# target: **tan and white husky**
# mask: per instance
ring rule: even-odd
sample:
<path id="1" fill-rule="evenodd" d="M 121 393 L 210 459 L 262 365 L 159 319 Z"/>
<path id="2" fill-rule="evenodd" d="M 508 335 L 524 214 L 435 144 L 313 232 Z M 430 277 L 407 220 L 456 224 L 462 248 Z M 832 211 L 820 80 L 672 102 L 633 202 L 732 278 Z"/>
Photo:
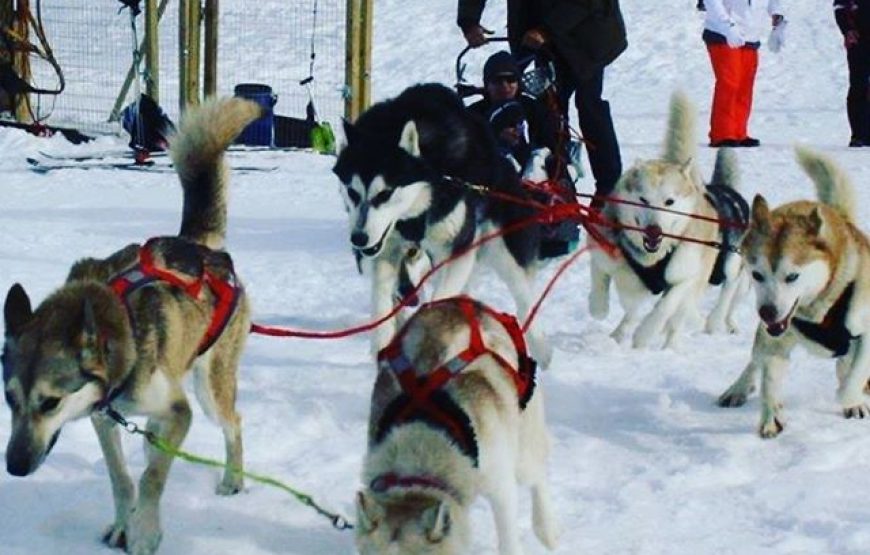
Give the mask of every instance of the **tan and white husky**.
<path id="1" fill-rule="evenodd" d="M 838 381 L 837 397 L 846 418 L 864 418 L 870 416 L 864 389 L 870 374 L 870 348 L 866 343 L 870 326 L 870 242 L 855 223 L 855 193 L 848 179 L 829 158 L 804 148 L 797 148 L 797 159 L 816 186 L 818 201 L 795 201 L 771 210 L 763 196 L 756 196 L 752 206 L 750 229 L 743 242 L 743 253 L 755 284 L 758 312 L 761 320 L 756 333 L 750 362 L 737 380 L 719 399 L 719 404 L 726 407 L 741 406 L 754 389 L 757 373 L 761 370 L 761 420 L 759 432 L 765 438 L 776 437 L 783 429 L 782 406 L 778 393 L 792 350 L 798 343 L 821 355 L 835 358 Z"/>
<path id="2" fill-rule="evenodd" d="M 672 97 L 664 153 L 660 159 L 638 162 L 623 174 L 613 190 L 614 199 L 628 202 L 607 202 L 602 211 L 603 218 L 615 227 L 601 229 L 605 237 L 619 249 L 615 256 L 604 248 L 593 248 L 591 266 L 592 287 L 589 296 L 590 313 L 601 320 L 608 315 L 610 282 L 614 283 L 625 314 L 611 336 L 621 343 L 633 332 L 633 347 L 648 347 L 662 331 L 666 332 L 665 346 L 675 345 L 686 318 L 698 318 L 698 300 L 710 283 L 723 285 L 717 304 L 707 319 L 705 328 L 710 332 L 737 329 L 732 316 L 742 276 L 740 256 L 733 251 L 743 233 L 737 224 L 744 223 L 748 215 L 748 205 L 737 192 L 737 172 L 735 159 L 729 149 L 719 149 L 711 183 L 704 186 L 696 168 L 695 110 L 684 95 L 678 93 Z M 720 249 L 667 236 L 684 237 L 724 245 Z M 644 316 L 644 306 L 654 299 L 655 306 Z M 716 222 L 717 218 L 727 222 L 726 227 Z M 692 218 L 687 213 L 709 219 Z"/>
<path id="3" fill-rule="evenodd" d="M 522 553 L 518 525 L 518 482 L 532 486 L 533 529 L 541 542 L 552 550 L 558 537 L 546 477 L 549 441 L 541 392 L 534 385 L 534 365 L 516 345 L 518 327 L 504 323 L 503 317 L 465 296 L 433 302 L 420 308 L 380 356 L 380 369 L 372 395 L 368 452 L 364 460 L 363 489 L 357 496 L 357 546 L 363 555 L 383 554 L 412 555 L 467 553 L 471 536 L 469 513 L 472 502 L 480 493 L 491 503 L 497 529 L 500 555 Z M 477 336 L 487 352 L 469 356 L 467 350 Z"/>
<path id="4" fill-rule="evenodd" d="M 149 447 L 146 467 L 136 488 L 124 462 L 118 427 L 98 410 L 108 404 L 124 415 L 146 415 L 147 429 L 175 447 L 184 440 L 191 422 L 191 411 L 181 379 L 195 366 L 197 395 L 206 412 L 221 424 L 225 437 L 227 461 L 235 470 L 226 470 L 217 492 L 228 496 L 242 489 L 242 451 L 240 418 L 235 409 L 237 367 L 249 329 L 249 304 L 224 248 L 228 180 L 223 151 L 248 123 L 260 115 L 258 105 L 239 99 L 226 99 L 190 109 L 171 145 L 171 154 L 183 188 L 183 216 L 178 236 L 154 238 L 143 246 L 130 245 L 105 259 L 83 258 L 72 267 L 66 283 L 33 310 L 24 288 L 15 283 L 5 301 L 5 343 L 2 363 L 5 398 L 12 414 L 11 436 L 6 452 L 6 469 L 12 476 L 29 476 L 44 462 L 66 422 L 90 416 L 97 433 L 110 475 L 115 505 L 115 518 L 103 537 L 106 544 L 138 555 L 155 553 L 161 540 L 159 502 L 173 458 Z"/>

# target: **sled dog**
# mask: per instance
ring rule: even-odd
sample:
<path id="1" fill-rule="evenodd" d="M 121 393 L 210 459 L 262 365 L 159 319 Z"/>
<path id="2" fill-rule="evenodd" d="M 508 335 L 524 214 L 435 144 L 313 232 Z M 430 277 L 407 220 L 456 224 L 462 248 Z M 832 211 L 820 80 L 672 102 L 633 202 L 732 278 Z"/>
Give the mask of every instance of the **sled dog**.
<path id="1" fill-rule="evenodd" d="M 501 555 L 521 553 L 517 516 L 517 482 L 531 486 L 533 530 L 541 542 L 550 549 L 555 548 L 558 533 L 545 474 L 550 441 L 545 423 L 542 393 L 535 389 L 535 363 L 527 356 L 518 323 L 513 317 L 497 312 L 468 297 L 455 297 L 427 303 L 414 314 L 379 356 L 379 370 L 373 392 L 369 424 L 369 445 L 363 468 L 363 488 L 357 495 L 357 545 L 362 555 L 385 554 L 405 555 L 466 553 L 471 539 L 469 516 L 471 502 L 481 493 L 490 501 L 494 515 Z"/>
<path id="2" fill-rule="evenodd" d="M 864 418 L 870 416 L 864 389 L 870 375 L 870 353 L 864 344 L 870 331 L 870 277 L 870 242 L 856 225 L 854 190 L 847 177 L 830 158 L 800 146 L 797 150 L 798 162 L 815 184 L 818 201 L 795 201 L 771 210 L 763 196 L 755 196 L 752 207 L 750 228 L 743 242 L 743 252 L 755 286 L 758 313 L 761 320 L 756 332 L 750 362 L 739 377 L 718 400 L 723 407 L 741 406 L 754 389 L 757 373 L 761 370 L 761 412 L 760 435 L 765 438 L 776 437 L 783 429 L 782 407 L 779 397 L 780 384 L 787 367 L 790 354 L 795 345 L 800 344 L 821 355 L 835 358 L 838 382 L 837 397 L 846 418 Z"/>
<path id="3" fill-rule="evenodd" d="M 147 429 L 175 447 L 181 444 L 190 426 L 191 412 L 181 379 L 194 367 L 197 396 L 206 413 L 219 422 L 225 437 L 227 462 L 236 470 L 226 470 L 216 492 L 232 495 L 243 488 L 240 417 L 235 409 L 237 367 L 249 329 L 249 304 L 224 248 L 228 177 L 222 153 L 238 133 L 261 113 L 256 104 L 239 99 L 210 100 L 201 107 L 191 108 L 171 146 L 171 155 L 183 188 L 183 212 L 179 236 L 153 238 L 143 245 L 132 244 L 104 259 L 86 258 L 74 264 L 65 283 L 34 310 L 22 285 L 12 285 L 5 302 L 5 342 L 2 361 L 5 398 L 12 412 L 11 436 L 5 453 L 8 474 L 24 477 L 35 472 L 49 454 L 65 422 L 90 415 L 109 470 L 115 506 L 115 519 L 103 537 L 106 544 L 137 554 L 155 553 L 161 540 L 159 501 L 173 458 L 151 447 L 147 448 L 147 466 L 136 488 L 123 460 L 119 428 L 100 410 L 109 407 L 120 414 L 148 416 Z"/>
<path id="4" fill-rule="evenodd" d="M 484 121 L 466 110 L 454 92 L 439 84 L 426 84 L 410 87 L 397 97 L 371 106 L 354 124 L 345 123 L 346 144 L 341 151 L 333 170 L 342 184 L 340 188 L 349 217 L 350 242 L 370 270 L 372 278 L 372 310 L 377 317 L 390 311 L 407 249 L 419 247 L 425 255 L 422 259 L 435 265 L 461 253 L 482 236 L 533 216 L 533 208 L 484 196 L 467 184 L 483 185 L 503 194 L 528 198 L 509 162 L 498 154 L 493 138 Z M 540 226 L 536 224 L 512 232 L 454 259 L 439 271 L 432 298 L 437 299 L 457 295 L 465 289 L 478 257 L 495 269 L 507 285 L 516 302 L 518 314 L 526 315 L 532 304 L 532 282 L 537 264 L 541 235 Z M 545 367 L 551 351 L 541 335 L 533 329 L 529 336 L 533 352 Z M 395 319 L 377 328 L 372 344 L 376 351 L 388 344 L 397 326 Z"/>
<path id="5" fill-rule="evenodd" d="M 607 202 L 601 216 L 616 226 L 612 230 L 602 229 L 603 235 L 619 249 L 615 257 L 603 248 L 593 249 L 591 267 L 592 285 L 589 297 L 590 312 L 594 318 L 603 319 L 609 312 L 609 287 L 612 280 L 626 314 L 611 335 L 619 342 L 625 341 L 635 324 L 632 341 L 634 347 L 647 347 L 662 331 L 666 332 L 665 346 L 673 346 L 679 339 L 679 333 L 687 317 L 698 317 L 698 300 L 709 284 L 723 284 L 717 303 L 705 322 L 707 331 L 736 330 L 732 314 L 741 284 L 742 260 L 734 250 L 742 235 L 741 225 L 748 219 L 748 205 L 737 191 L 737 169 L 733 154 L 727 149 L 719 149 L 710 185 L 703 185 L 695 164 L 695 113 L 686 96 L 677 93 L 672 98 L 663 158 L 638 162 L 621 177 L 614 188 L 613 197 L 629 203 Z M 721 249 L 662 235 L 664 234 L 720 243 Z M 726 221 L 727 225 L 674 213 L 681 212 Z M 644 316 L 644 305 L 656 297 L 655 306 Z M 623 227 L 643 228 L 643 232 Z"/>

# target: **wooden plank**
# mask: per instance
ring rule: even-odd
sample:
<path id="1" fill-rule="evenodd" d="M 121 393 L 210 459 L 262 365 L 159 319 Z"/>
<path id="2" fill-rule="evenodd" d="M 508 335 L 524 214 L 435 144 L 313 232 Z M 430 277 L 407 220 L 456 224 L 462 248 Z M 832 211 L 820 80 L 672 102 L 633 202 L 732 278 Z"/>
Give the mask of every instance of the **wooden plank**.
<path id="1" fill-rule="evenodd" d="M 158 9 L 157 0 L 145 0 L 145 32 L 144 43 L 145 59 L 146 81 L 146 93 L 159 104 L 159 21 L 168 0 L 164 0 Z"/>
<path id="2" fill-rule="evenodd" d="M 205 7 L 205 36 L 204 69 L 204 97 L 215 96 L 217 92 L 218 58 L 219 5 L 219 0 L 206 0 Z"/>
<path id="3" fill-rule="evenodd" d="M 361 0 L 347 0 L 346 9 L 347 14 L 346 21 L 345 92 L 345 118 L 350 121 L 355 121 L 360 112 L 359 105 L 359 90 L 358 92 L 360 68 L 359 64 L 360 60 L 359 52 L 361 41 Z"/>

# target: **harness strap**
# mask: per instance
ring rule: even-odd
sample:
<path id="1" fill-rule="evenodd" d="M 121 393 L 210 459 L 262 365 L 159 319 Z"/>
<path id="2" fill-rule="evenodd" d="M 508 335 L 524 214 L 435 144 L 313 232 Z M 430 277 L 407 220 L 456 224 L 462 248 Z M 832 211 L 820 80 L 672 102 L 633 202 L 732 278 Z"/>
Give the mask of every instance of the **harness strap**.
<path id="1" fill-rule="evenodd" d="M 199 300 L 204 283 L 212 293 L 214 301 L 210 323 L 197 349 L 197 356 L 201 355 L 215 343 L 228 324 L 241 296 L 242 289 L 234 273 L 230 271 L 225 279 L 206 269 L 201 276 L 195 276 L 188 280 L 183 279 L 175 273 L 160 267 L 156 264 L 153 251 L 154 244 L 160 238 L 151 238 L 140 248 L 138 263 L 111 278 L 108 285 L 122 301 L 127 310 L 132 326 L 134 322 L 129 300 L 130 295 L 141 288 L 159 281 L 180 289 L 192 299 Z"/>

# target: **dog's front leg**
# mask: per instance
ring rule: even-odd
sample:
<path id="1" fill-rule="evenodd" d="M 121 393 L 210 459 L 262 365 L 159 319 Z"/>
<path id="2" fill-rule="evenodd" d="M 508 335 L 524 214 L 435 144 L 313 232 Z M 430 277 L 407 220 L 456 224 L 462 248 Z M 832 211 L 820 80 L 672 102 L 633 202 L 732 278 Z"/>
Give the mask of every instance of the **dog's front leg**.
<path id="1" fill-rule="evenodd" d="M 762 370 L 761 395 L 761 422 L 759 428 L 759 433 L 762 438 L 768 439 L 773 438 L 783 431 L 784 427 L 782 416 L 782 404 L 779 399 L 780 386 L 788 365 L 788 357 L 776 354 L 764 358 L 761 364 Z"/>
<path id="2" fill-rule="evenodd" d="M 147 453 L 148 464 L 139 481 L 139 495 L 138 500 L 128 520 L 127 531 L 127 551 L 132 555 L 150 555 L 156 552 L 162 537 L 159 512 L 159 501 L 164 489 L 168 473 L 173 460 L 172 456 L 153 446 L 148 446 Z M 191 419 L 191 409 L 179 387 L 166 413 L 148 419 L 147 431 L 156 435 L 171 448 L 178 448 L 189 430 Z"/>
<path id="3" fill-rule="evenodd" d="M 742 268 L 743 262 L 739 255 L 731 254 L 726 258 L 725 267 L 725 281 L 722 285 L 715 307 L 708 317 L 705 326 L 705 332 L 713 334 L 722 332 L 726 330 L 730 333 L 736 333 L 738 329 L 732 317 L 733 311 L 736 305 L 735 298 L 745 280 L 746 273 Z"/>
<path id="4" fill-rule="evenodd" d="M 126 544 L 126 530 L 127 520 L 135 501 L 135 487 L 124 460 L 119 431 L 115 424 L 99 413 L 93 413 L 90 418 L 95 429 L 106 463 L 112 487 L 115 512 L 114 522 L 106 530 L 102 539 L 109 547 L 118 548 L 124 548 Z"/>
<path id="5" fill-rule="evenodd" d="M 695 280 L 685 280 L 672 285 L 661 297 L 650 312 L 643 320 L 636 330 L 633 336 L 633 348 L 644 348 L 649 346 L 653 338 L 660 334 L 664 327 L 691 294 L 696 286 Z M 676 333 L 677 329 L 671 332 Z"/>
<path id="6" fill-rule="evenodd" d="M 372 294 L 371 301 L 373 318 L 378 319 L 384 316 L 393 309 L 393 298 L 398 286 L 400 264 L 404 263 L 398 251 L 390 251 L 383 254 L 371 262 L 372 278 Z M 372 353 L 376 354 L 390 343 L 395 334 L 397 325 L 396 318 L 390 318 L 375 329 L 372 338 Z"/>
<path id="7" fill-rule="evenodd" d="M 499 555 L 522 555 L 522 550 L 518 528 L 518 494 L 516 483 L 515 473 L 509 469 L 507 464 L 498 464 L 500 468 L 497 472 L 500 484 L 492 488 L 486 495 L 491 505 L 496 526 Z"/>
<path id="8" fill-rule="evenodd" d="M 606 318 L 609 312 L 609 290 L 611 279 L 610 275 L 605 267 L 609 261 L 603 261 L 599 259 L 602 257 L 610 257 L 607 253 L 597 249 L 592 252 L 592 257 L 590 266 L 591 280 L 591 289 L 588 298 L 589 309 L 592 317 L 599 320 Z"/>
<path id="9" fill-rule="evenodd" d="M 838 375 L 843 374 L 840 380 L 837 397 L 843 409 L 844 417 L 849 418 L 865 418 L 870 416 L 870 409 L 867 404 L 864 389 L 870 377 L 870 351 L 865 342 L 865 336 L 861 335 L 854 343 L 852 347 L 854 351 L 851 364 L 847 372 L 841 372 L 839 359 L 838 363 Z"/>

